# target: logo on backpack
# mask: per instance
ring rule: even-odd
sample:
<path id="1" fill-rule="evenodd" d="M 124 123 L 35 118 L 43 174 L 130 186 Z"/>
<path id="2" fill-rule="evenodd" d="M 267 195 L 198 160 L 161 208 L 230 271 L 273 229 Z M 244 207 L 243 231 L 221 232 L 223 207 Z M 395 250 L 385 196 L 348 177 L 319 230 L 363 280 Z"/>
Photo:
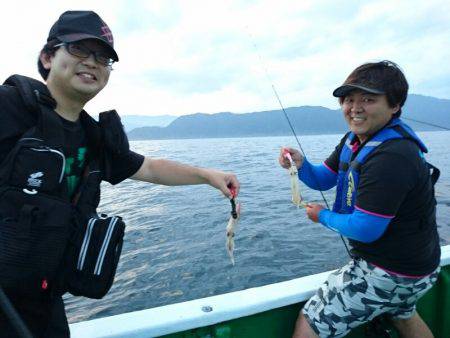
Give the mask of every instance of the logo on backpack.
<path id="1" fill-rule="evenodd" d="M 38 178 L 44 177 L 43 176 L 45 175 L 41 172 L 31 173 L 27 181 L 28 182 L 28 186 L 33 187 L 41 187 L 42 184 L 42 180 Z"/>

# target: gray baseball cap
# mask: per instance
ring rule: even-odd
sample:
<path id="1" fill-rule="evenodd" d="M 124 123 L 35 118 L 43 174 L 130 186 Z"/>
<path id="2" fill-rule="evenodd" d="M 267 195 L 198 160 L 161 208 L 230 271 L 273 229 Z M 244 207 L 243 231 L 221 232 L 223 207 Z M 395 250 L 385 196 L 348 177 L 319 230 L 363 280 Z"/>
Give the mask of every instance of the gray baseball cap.
<path id="1" fill-rule="evenodd" d="M 349 84 L 344 84 L 333 91 L 333 96 L 338 97 L 344 97 L 350 93 L 352 91 L 357 90 L 361 90 L 370 93 L 380 95 L 386 94 L 386 92 L 380 88 L 376 88 L 372 85 L 367 84 L 351 83 Z"/>

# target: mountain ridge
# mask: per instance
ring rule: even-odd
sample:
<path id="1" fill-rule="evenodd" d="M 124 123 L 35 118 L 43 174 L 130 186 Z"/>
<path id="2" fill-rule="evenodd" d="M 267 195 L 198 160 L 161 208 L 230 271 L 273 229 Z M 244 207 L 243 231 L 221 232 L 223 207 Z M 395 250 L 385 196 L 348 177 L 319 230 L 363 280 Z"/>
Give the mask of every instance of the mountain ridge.
<path id="1" fill-rule="evenodd" d="M 130 140 L 159 139 L 217 138 L 229 137 L 278 136 L 288 135 L 292 133 L 288 123 L 281 110 L 271 110 L 238 114 L 230 112 L 221 112 L 213 114 L 197 113 L 178 117 L 165 127 L 156 126 L 135 128 L 128 133 Z M 320 106 L 308 106 L 290 107 L 285 110 L 297 134 L 333 134 L 346 132 L 348 128 L 339 108 L 335 110 Z M 450 127 L 450 100 L 415 94 L 410 94 L 403 110 L 402 117 L 418 120 L 423 120 L 430 123 Z M 417 122 L 408 122 L 416 131 L 437 130 L 436 127 L 421 125 Z"/>

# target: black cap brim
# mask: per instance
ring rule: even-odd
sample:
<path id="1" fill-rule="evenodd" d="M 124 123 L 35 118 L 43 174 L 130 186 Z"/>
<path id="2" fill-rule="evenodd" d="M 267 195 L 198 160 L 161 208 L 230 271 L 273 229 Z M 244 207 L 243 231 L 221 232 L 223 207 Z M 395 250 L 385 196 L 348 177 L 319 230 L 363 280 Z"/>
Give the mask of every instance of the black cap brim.
<path id="1" fill-rule="evenodd" d="M 59 40 L 66 43 L 74 42 L 89 39 L 93 39 L 98 41 L 102 43 L 110 52 L 113 60 L 117 62 L 119 59 L 117 54 L 113 47 L 106 42 L 102 39 L 96 36 L 87 34 L 79 33 L 75 33 L 77 34 L 70 34 L 59 36 L 56 38 Z"/>
<path id="2" fill-rule="evenodd" d="M 376 89 L 367 87 L 367 86 L 356 84 L 346 84 L 336 88 L 333 92 L 333 96 L 338 97 L 343 97 L 347 95 L 352 91 L 356 90 L 360 90 L 373 94 L 381 95 L 385 94 L 385 92 L 381 90 Z"/>

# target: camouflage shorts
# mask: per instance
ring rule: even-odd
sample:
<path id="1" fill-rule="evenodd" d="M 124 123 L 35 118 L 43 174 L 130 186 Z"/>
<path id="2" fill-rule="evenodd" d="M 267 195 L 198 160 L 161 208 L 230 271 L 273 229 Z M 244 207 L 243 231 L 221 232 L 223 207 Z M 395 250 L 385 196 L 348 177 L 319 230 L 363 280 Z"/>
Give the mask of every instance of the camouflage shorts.
<path id="1" fill-rule="evenodd" d="M 395 319 L 407 319 L 414 315 L 416 301 L 430 289 L 437 279 L 439 268 L 431 274 L 422 278 L 414 278 L 402 277 L 385 271 L 361 259 L 351 261 L 337 271 L 330 274 L 327 280 L 316 293 L 305 305 L 302 311 L 313 330 L 321 337 L 343 337 L 352 329 L 366 322 L 383 313 L 388 314 Z"/>

